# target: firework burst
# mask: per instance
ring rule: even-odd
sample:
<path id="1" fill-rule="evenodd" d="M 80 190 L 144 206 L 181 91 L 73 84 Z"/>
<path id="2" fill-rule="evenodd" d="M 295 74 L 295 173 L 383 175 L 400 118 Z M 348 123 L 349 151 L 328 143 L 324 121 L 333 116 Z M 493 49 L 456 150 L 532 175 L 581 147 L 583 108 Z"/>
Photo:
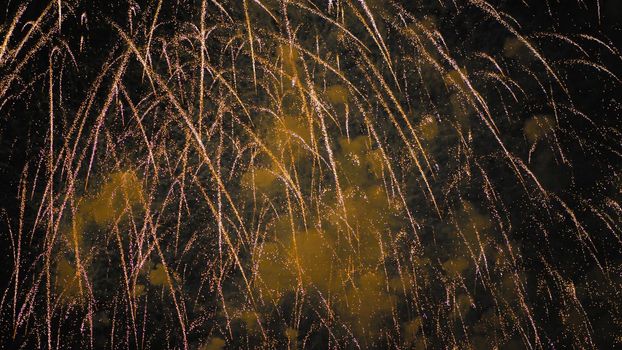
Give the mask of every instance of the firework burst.
<path id="1" fill-rule="evenodd" d="M 616 42 L 621 15 L 615 0 L 569 1 L 565 5 L 544 1 L 425 0 L 409 2 L 369 0 L 217 0 L 101 2 L 55 0 L 46 2 L 9 2 L 0 25 L 0 102 L 3 193 L 3 292 L 0 304 L 0 343 L 15 348 L 169 348 L 197 349 L 274 348 L 484 349 L 605 348 L 622 345 L 622 253 L 622 194 L 621 55 Z"/>

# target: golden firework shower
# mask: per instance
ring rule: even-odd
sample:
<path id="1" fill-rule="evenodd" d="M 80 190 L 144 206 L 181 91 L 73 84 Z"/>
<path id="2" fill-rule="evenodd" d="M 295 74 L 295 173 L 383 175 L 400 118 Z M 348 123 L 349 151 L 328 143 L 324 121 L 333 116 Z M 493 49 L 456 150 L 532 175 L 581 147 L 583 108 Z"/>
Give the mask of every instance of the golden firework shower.
<path id="1" fill-rule="evenodd" d="M 620 51 L 622 12 L 616 0 L 523 1 L 439 0 L 238 0 L 27 1 L 11 0 L 0 16 L 0 181 L 2 185 L 2 297 L 0 301 L 0 348 L 262 349 L 489 349 L 613 348 L 622 346 L 622 121 L 622 55 Z"/>

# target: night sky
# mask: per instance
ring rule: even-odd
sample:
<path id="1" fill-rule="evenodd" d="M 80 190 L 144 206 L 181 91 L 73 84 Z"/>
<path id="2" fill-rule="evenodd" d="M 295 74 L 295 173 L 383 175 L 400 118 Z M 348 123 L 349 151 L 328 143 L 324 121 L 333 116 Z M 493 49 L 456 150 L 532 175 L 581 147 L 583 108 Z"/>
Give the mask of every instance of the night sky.
<path id="1" fill-rule="evenodd" d="M 622 348 L 622 6 L 619 0 L 413 0 L 205 0 L 99 1 L 77 0 L 27 1 L 6 0 L 0 10 L 0 349 L 605 349 Z"/>

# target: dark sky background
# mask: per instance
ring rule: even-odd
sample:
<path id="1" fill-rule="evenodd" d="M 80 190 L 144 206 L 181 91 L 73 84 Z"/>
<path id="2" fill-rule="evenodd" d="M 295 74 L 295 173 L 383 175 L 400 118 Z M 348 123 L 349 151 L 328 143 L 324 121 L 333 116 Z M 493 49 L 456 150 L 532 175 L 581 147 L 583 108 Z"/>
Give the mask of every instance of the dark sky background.
<path id="1" fill-rule="evenodd" d="M 13 312 L 5 300 L 12 300 L 14 263 L 10 229 L 15 230 L 20 219 L 20 205 L 18 194 L 25 173 L 31 182 L 38 171 L 42 179 L 47 165 L 44 159 L 48 140 L 48 79 L 49 55 L 53 46 L 68 46 L 75 56 L 58 55 L 54 62 L 55 67 L 65 66 L 62 109 L 57 118 L 56 146 L 63 143 L 63 134 L 71 124 L 73 114 L 79 110 L 86 94 L 107 62 L 123 52 L 124 46 L 111 23 L 127 29 L 129 4 L 124 1 L 75 1 L 68 19 L 63 22 L 61 34 L 54 34 L 37 49 L 30 39 L 23 50 L 33 52 L 23 63 L 0 61 L 0 86 L 16 73 L 17 79 L 0 98 L 0 230 L 0 287 L 4 294 L 0 314 L 0 345 L 30 348 L 41 343 L 45 331 L 38 322 L 32 330 L 21 331 L 13 338 Z M 573 208 L 608 198 L 620 199 L 620 186 L 611 178 L 621 179 L 622 85 L 607 74 L 590 67 L 582 69 L 577 66 L 563 71 L 569 94 L 577 109 L 589 116 L 605 136 L 596 132 L 583 144 L 571 139 L 561 140 L 569 164 L 534 167 L 534 173 L 559 201 L 550 199 L 554 213 L 563 213 L 562 200 Z M 615 76 L 622 77 L 622 3 L 618 0 L 548 0 L 528 1 L 501 0 L 488 2 L 496 9 L 509 15 L 506 20 L 514 22 L 526 36 L 544 32 L 552 32 L 571 37 L 583 34 L 605 39 L 618 54 L 611 54 L 594 43 L 583 46 L 591 55 L 585 59 L 598 62 Z M 399 2 L 408 10 L 418 14 L 428 11 L 437 17 L 447 46 L 464 48 L 458 54 L 468 58 L 472 52 L 500 52 L 508 35 L 501 26 L 482 15 L 482 11 L 471 6 L 460 6 L 460 10 L 436 5 L 436 1 L 413 2 Z M 537 294 L 539 272 L 545 268 L 541 258 L 545 239 L 537 228 L 538 203 L 529 207 L 512 201 L 520 187 L 512 173 L 497 166 L 498 158 L 490 158 L 486 164 L 508 207 L 508 211 L 515 230 L 511 239 L 522 242 L 525 271 L 529 297 Z M 561 233 L 574 229 L 574 222 L 566 218 L 546 223 L 553 242 L 546 254 L 567 279 L 579 282 L 595 269 L 583 246 Z M 619 292 L 611 291 L 606 302 L 597 301 L 596 292 L 581 296 L 592 324 L 595 347 L 606 349 L 616 338 L 620 347 L 620 310 L 612 317 L 608 305 L 619 303 Z M 26 33 L 30 21 L 36 20 L 48 4 L 44 1 L 7 1 L 0 9 L 1 39 L 20 7 L 26 6 L 8 47 L 13 48 Z M 622 279 L 620 244 L 611 243 L 598 219 L 582 211 L 577 213 L 586 230 L 593 233 L 599 256 L 618 274 L 611 283 L 620 286 Z M 182 30 L 184 22 L 196 22 L 200 14 L 200 1 L 163 1 L 160 18 L 164 23 L 159 34 Z M 570 336 L 563 335 L 563 324 L 553 322 L 555 303 L 535 302 L 534 312 L 550 343 L 542 346 L 548 348 L 576 345 Z M 25 271 L 40 272 L 44 237 L 38 228 L 26 249 L 22 250 Z M 572 45 L 563 46 L 552 40 L 539 42 L 539 48 L 551 62 L 562 62 L 565 58 L 578 56 Z M 23 218 L 25 227 L 33 227 L 44 188 L 40 184 L 31 189 Z M 140 65 L 134 61 L 128 66 L 135 70 L 124 77 L 130 96 L 140 96 L 148 85 L 140 73 Z M 522 123 L 503 135 L 511 152 L 525 156 L 527 148 L 522 138 Z M 134 21 L 135 29 L 149 21 L 158 3 L 150 1 L 132 2 L 139 10 Z M 152 348 L 165 348 L 180 341 L 166 332 L 157 333 Z M 524 118 L 547 111 L 537 110 L 548 101 L 534 97 L 523 109 Z M 473 141 L 483 155 L 493 153 L 491 139 L 476 136 Z M 79 313 L 68 313 L 67 332 L 79 333 L 81 319 Z M 243 20 L 241 5 L 235 1 L 226 4 L 236 20 Z M 44 294 L 39 290 L 34 306 L 39 316 L 45 313 Z M 590 122 L 577 118 L 572 126 L 578 133 L 591 128 Z M 388 31 L 389 50 L 398 52 L 403 44 L 391 37 L 395 32 Z M 199 331 L 189 342 L 194 346 L 213 336 Z M 479 207 L 486 207 L 481 193 L 470 198 Z M 564 99 L 561 90 L 549 84 L 551 95 Z M 174 318 L 161 316 L 164 329 L 175 322 Z M 66 345 L 77 349 L 85 341 L 72 339 Z M 93 109 L 103 106 L 103 96 L 97 95 Z M 430 218 L 430 232 L 443 231 Z M 440 348 L 446 344 L 437 338 L 430 348 Z M 111 135 L 123 135 L 123 128 L 117 125 Z M 109 73 L 102 82 L 106 86 L 112 82 Z M 323 333 L 318 336 L 318 345 L 328 336 Z M 84 50 L 79 50 L 81 36 L 84 41 Z M 447 101 L 447 96 L 439 96 L 438 101 Z M 86 22 L 79 21 L 82 14 L 86 14 Z M 614 211 L 613 221 L 621 224 Z M 493 105 L 494 110 L 502 110 L 501 105 Z M 426 230 L 423 237 L 433 237 Z M 436 249 L 443 251 L 442 241 Z M 49 16 L 58 16 L 52 9 Z M 281 30 L 272 22 L 272 29 Z M 245 346 L 252 347 L 252 338 Z M 517 82 L 526 77 L 516 76 Z"/>

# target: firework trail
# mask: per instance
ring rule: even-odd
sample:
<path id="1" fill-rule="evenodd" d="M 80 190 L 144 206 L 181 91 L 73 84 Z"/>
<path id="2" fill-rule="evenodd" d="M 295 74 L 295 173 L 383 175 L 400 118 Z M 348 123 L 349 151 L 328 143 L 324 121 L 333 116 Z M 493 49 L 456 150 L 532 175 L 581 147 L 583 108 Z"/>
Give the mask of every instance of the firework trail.
<path id="1" fill-rule="evenodd" d="M 10 348 L 317 349 L 489 349 L 608 348 L 622 346 L 622 194 L 621 55 L 617 41 L 622 15 L 615 0 L 571 1 L 561 4 L 545 1 L 422 0 L 409 2 L 369 0 L 213 0 L 101 2 L 78 0 L 9 1 L 0 21 L 0 88 L 3 268 L 0 307 L 0 345 Z"/>

